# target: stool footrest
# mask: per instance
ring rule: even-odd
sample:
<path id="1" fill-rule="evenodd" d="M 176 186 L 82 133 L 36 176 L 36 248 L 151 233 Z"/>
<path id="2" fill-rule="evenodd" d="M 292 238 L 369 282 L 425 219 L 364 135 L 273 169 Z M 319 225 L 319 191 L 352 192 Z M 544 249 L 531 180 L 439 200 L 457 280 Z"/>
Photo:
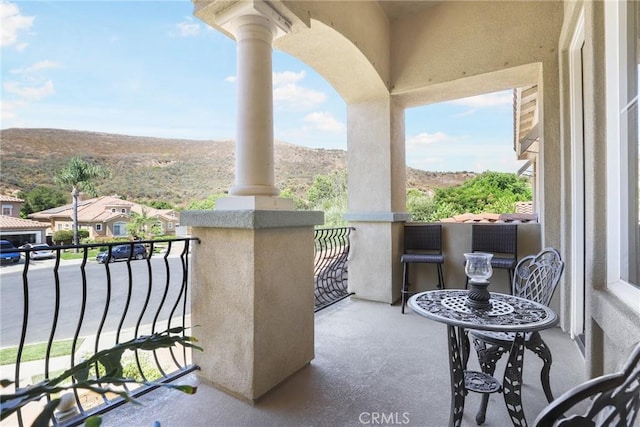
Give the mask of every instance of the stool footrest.
<path id="1" fill-rule="evenodd" d="M 481 393 L 493 393 L 502 391 L 501 383 L 491 375 L 485 373 L 474 371 L 465 371 L 465 388 L 470 391 Z"/>

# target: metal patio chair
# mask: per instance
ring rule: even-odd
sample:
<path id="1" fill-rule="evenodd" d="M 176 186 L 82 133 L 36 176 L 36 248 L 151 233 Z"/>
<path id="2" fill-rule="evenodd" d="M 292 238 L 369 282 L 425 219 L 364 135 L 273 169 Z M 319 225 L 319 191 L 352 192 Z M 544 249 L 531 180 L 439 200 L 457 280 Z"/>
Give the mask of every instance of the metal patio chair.
<path id="1" fill-rule="evenodd" d="M 515 274 L 512 284 L 512 295 L 531 300 L 548 306 L 559 281 L 565 265 L 556 249 L 552 248 L 546 248 L 537 254 L 524 257 L 518 263 L 515 269 Z M 511 348 L 515 335 L 514 333 L 506 332 L 475 331 L 469 331 L 476 350 L 482 371 L 489 374 L 493 375 L 498 360 Z M 549 374 L 552 361 L 551 352 L 538 332 L 525 334 L 525 348 L 531 350 L 544 362 L 540 375 L 542 386 L 546 397 L 549 402 L 554 401 L 550 386 Z M 482 402 L 475 420 L 480 424 L 484 422 L 486 410 L 490 394 L 483 394 Z"/>
<path id="2" fill-rule="evenodd" d="M 405 225 L 404 230 L 404 252 L 400 259 L 403 264 L 403 284 L 401 292 L 401 312 L 404 313 L 406 302 L 411 294 L 409 279 L 409 263 L 425 263 L 436 264 L 438 280 L 437 286 L 438 290 L 444 288 L 444 279 L 442 267 L 444 260 L 444 256 L 442 253 L 442 228 L 441 224 L 421 224 L 417 225 Z"/>
<path id="3" fill-rule="evenodd" d="M 534 423 L 535 427 L 563 426 L 568 427 L 595 426 L 604 426 L 629 427 L 633 426 L 640 410 L 640 344 L 638 342 L 621 371 L 592 379 L 569 390 L 549 405 L 539 414 Z M 590 402 L 588 409 L 580 414 L 567 415 L 575 405 Z"/>
<path id="4" fill-rule="evenodd" d="M 493 269 L 504 269 L 508 271 L 510 284 L 513 279 L 513 272 L 517 262 L 517 225 L 513 224 L 472 224 L 472 245 L 471 252 L 486 252 L 494 255 L 491 261 L 491 265 Z M 468 287 L 468 277 L 465 286 Z"/>

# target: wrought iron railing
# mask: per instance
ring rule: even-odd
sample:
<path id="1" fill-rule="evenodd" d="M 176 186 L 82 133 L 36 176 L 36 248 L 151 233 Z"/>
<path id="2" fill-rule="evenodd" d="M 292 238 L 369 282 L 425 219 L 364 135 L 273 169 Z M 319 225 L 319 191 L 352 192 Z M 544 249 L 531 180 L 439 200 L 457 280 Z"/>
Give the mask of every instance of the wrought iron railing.
<path id="1" fill-rule="evenodd" d="M 189 328 L 189 251 L 195 238 L 171 239 L 52 247 L 55 260 L 47 262 L 32 260 L 32 248 L 20 249 L 24 257 L 24 264 L 6 267 L 15 271 L 3 270 L 1 308 L 1 339 L 4 358 L 9 357 L 0 368 L 0 378 L 15 382 L 6 392 L 55 377 L 64 370 L 74 366 L 86 357 L 141 335 L 148 335 L 177 327 Z M 189 349 L 174 347 L 166 350 L 138 351 L 123 356 L 124 376 L 137 379 L 141 382 L 169 382 L 198 368 L 192 364 Z M 75 412 L 56 420 L 56 425 L 78 425 L 91 415 L 100 414 L 125 402 L 122 398 L 109 395 L 74 391 Z M 36 402 L 27 405 L 6 420 L 11 425 L 29 425 L 46 402 Z M 131 254 L 115 263 L 115 246 L 129 245 Z M 103 265 L 88 258 L 97 247 L 107 249 Z M 156 387 L 143 385 L 137 388 L 124 388 L 133 397 L 146 393 Z M 60 259 L 65 251 L 80 252 L 81 258 L 73 261 Z M 91 374 L 98 378 L 106 374 L 97 366 Z M 143 245 L 142 257 L 134 250 L 134 246 Z M 67 346 L 58 356 L 57 348 Z"/>
<path id="2" fill-rule="evenodd" d="M 3 267 L 1 280 L 0 341 L 3 355 L 0 367 L 0 378 L 14 381 L 10 387 L 3 389 L 3 394 L 51 378 L 98 352 L 142 335 L 148 335 L 176 327 L 190 328 L 189 252 L 195 237 L 144 241 L 61 246 L 52 246 L 54 260 L 46 261 L 32 259 L 31 253 L 39 249 L 20 248 L 24 261 L 20 264 Z M 354 228 L 344 227 L 315 230 L 315 312 L 349 296 L 347 267 L 350 245 L 349 237 Z M 169 382 L 196 369 L 187 348 L 151 351 L 138 351 L 126 356 L 124 376 L 136 378 L 145 382 Z M 103 413 L 125 402 L 121 397 L 78 391 L 73 392 L 77 412 L 56 419 L 56 426 L 77 426 L 90 416 Z M 47 401 L 30 403 L 2 422 L 11 425 L 29 425 Z M 133 397 L 146 393 L 156 387 L 144 386 L 125 388 L 126 392 Z M 116 246 L 129 245 L 131 255 L 116 261 Z M 100 264 L 92 255 L 99 247 L 106 253 Z M 64 252 L 79 252 L 79 259 L 62 260 Z M 141 256 L 133 249 L 142 244 L 147 251 Z M 106 373 L 95 367 L 92 375 L 98 378 Z"/>
<path id="3" fill-rule="evenodd" d="M 356 228 L 350 227 L 315 229 L 315 246 L 314 295 L 316 312 L 351 295 L 348 289 L 348 262 L 350 247 L 350 233 Z"/>

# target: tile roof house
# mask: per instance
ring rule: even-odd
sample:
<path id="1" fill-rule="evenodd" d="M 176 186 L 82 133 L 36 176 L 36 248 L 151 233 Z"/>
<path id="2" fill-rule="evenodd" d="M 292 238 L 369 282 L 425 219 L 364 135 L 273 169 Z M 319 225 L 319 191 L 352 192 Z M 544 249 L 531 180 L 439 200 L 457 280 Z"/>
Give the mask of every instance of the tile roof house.
<path id="1" fill-rule="evenodd" d="M 175 228 L 179 222 L 178 214 L 174 210 L 168 209 L 157 209 L 132 202 L 124 200 L 118 196 L 103 196 L 95 198 L 78 201 L 78 218 L 79 228 L 88 230 L 90 239 L 105 239 L 117 237 L 129 237 L 126 227 L 133 213 L 142 215 L 144 211 L 148 217 L 156 219 L 158 224 L 162 227 L 162 233 L 166 235 L 175 235 Z M 71 230 L 73 213 L 72 204 L 61 206 L 30 214 L 29 218 L 42 222 L 47 222 L 53 232 L 60 230 Z"/>
<path id="2" fill-rule="evenodd" d="M 4 216 L 19 218 L 19 214 L 21 207 L 22 203 L 24 203 L 24 200 L 12 196 L 4 195 L 0 195 L 0 204 L 2 209 L 1 214 Z"/>
<path id="3" fill-rule="evenodd" d="M 0 195 L 0 204 L 2 208 L 2 215 L 0 215 L 0 238 L 11 241 L 14 245 L 19 246 L 25 243 L 42 243 L 46 241 L 46 233 L 47 225 L 36 221 L 23 219 L 19 217 L 21 206 L 24 200 L 12 196 Z"/>

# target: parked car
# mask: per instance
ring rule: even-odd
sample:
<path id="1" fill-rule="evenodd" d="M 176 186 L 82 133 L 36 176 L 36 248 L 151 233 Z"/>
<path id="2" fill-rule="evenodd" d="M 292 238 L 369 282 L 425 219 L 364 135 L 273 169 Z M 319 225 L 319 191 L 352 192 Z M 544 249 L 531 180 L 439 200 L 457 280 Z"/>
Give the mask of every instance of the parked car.
<path id="1" fill-rule="evenodd" d="M 49 245 L 45 243 L 46 244 L 25 244 L 19 248 L 28 248 L 36 250 L 24 252 L 25 257 L 28 255 L 32 260 L 41 259 L 46 259 L 56 257 L 54 252 Z"/>
<path id="2" fill-rule="evenodd" d="M 127 244 L 123 245 L 114 246 L 111 251 L 111 257 L 108 262 L 113 262 L 117 260 L 125 260 L 129 259 L 131 249 L 131 245 Z M 147 251 L 144 245 L 140 244 L 133 244 L 133 254 L 131 255 L 131 259 L 141 260 L 147 257 Z M 96 260 L 100 263 L 105 263 L 109 257 L 109 250 L 101 252 L 96 256 Z"/>
<path id="3" fill-rule="evenodd" d="M 6 240 L 0 240 L 0 262 L 4 263 L 5 262 L 18 263 L 20 260 L 20 253 L 16 247 L 10 241 Z"/>

